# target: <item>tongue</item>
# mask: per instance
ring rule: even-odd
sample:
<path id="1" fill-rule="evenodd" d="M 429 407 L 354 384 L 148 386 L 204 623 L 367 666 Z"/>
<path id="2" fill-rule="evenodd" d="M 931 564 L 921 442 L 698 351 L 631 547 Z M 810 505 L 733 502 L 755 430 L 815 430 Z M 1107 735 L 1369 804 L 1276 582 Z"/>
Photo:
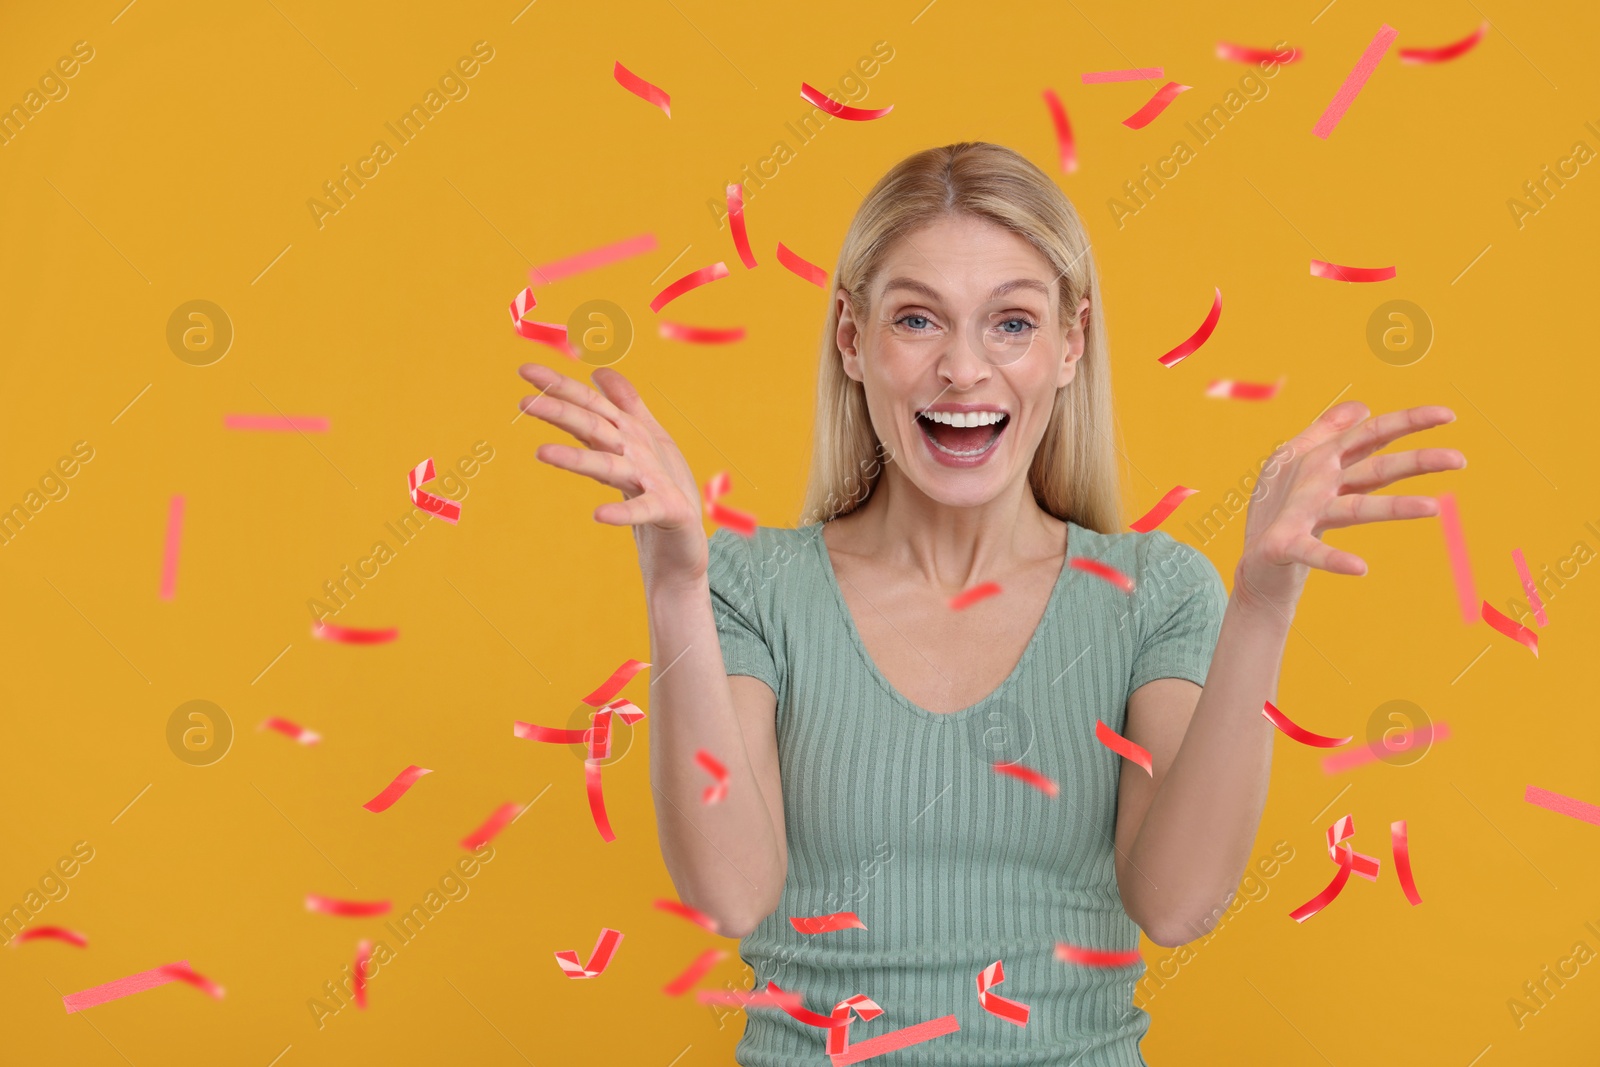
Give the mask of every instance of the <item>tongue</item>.
<path id="1" fill-rule="evenodd" d="M 956 427 L 940 423 L 932 423 L 929 428 L 934 440 L 945 448 L 958 453 L 983 449 L 997 433 L 995 425 L 971 427 Z"/>

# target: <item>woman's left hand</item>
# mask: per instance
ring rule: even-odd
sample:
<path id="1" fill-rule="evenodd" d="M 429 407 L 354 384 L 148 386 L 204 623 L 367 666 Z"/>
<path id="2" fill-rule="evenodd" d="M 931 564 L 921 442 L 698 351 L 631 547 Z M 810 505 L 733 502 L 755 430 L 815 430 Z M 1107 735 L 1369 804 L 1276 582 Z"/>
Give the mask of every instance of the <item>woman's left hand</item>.
<path id="1" fill-rule="evenodd" d="M 1270 460 L 1253 490 L 1246 523 L 1244 548 L 1235 572 L 1235 591 L 1245 602 L 1273 608 L 1285 615 L 1291 615 L 1312 567 L 1338 574 L 1365 575 L 1368 567 L 1360 557 L 1321 542 L 1323 530 L 1381 521 L 1427 517 L 1439 514 L 1437 499 L 1418 495 L 1374 496 L 1372 491 L 1420 474 L 1466 467 L 1466 458 L 1456 449 L 1423 448 L 1377 456 L 1378 450 L 1408 434 L 1454 421 L 1454 411 L 1440 405 L 1421 406 L 1368 418 L 1368 409 L 1358 401 L 1347 401 L 1329 409 L 1285 446 L 1288 455 Z"/>

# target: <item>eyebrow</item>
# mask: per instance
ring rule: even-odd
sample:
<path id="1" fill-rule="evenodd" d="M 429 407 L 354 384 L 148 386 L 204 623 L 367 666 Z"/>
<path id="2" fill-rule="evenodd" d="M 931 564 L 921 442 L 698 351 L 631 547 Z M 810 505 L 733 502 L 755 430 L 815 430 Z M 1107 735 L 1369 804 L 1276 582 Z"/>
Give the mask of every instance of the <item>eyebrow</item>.
<path id="1" fill-rule="evenodd" d="M 990 294 L 989 299 L 995 299 L 1019 290 L 1034 291 L 1048 298 L 1050 292 L 1049 287 L 1044 283 L 1032 278 L 1023 278 L 1006 282 L 996 286 Z M 914 279 L 903 277 L 895 277 L 888 282 L 882 293 L 886 296 L 891 290 L 902 289 L 921 294 L 932 300 L 940 300 L 940 294 L 933 287 Z"/>

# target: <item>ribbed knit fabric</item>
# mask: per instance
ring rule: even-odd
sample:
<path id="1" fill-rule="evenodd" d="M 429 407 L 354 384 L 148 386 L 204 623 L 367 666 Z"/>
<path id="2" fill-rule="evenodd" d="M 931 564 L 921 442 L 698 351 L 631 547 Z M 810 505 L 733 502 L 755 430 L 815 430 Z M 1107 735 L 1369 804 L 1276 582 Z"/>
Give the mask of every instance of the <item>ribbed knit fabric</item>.
<path id="1" fill-rule="evenodd" d="M 1056 943 L 1111 950 L 1137 949 L 1139 930 L 1122 907 L 1115 876 L 1113 840 L 1119 774 L 1144 774 L 1096 740 L 1096 719 L 1122 733 L 1129 693 L 1156 677 L 1181 677 L 1204 685 L 1228 596 L 1208 558 L 1163 532 L 1103 534 L 1068 523 L 1068 553 L 1104 562 L 1136 580 L 1133 596 L 1091 573 L 1064 566 L 1040 624 L 1014 670 L 990 696 L 953 714 L 929 713 L 897 692 L 870 660 L 840 590 L 817 523 L 794 530 L 762 527 L 750 540 L 721 529 L 711 538 L 709 578 L 727 673 L 757 677 L 774 690 L 789 867 L 780 905 L 739 946 L 760 990 L 770 982 L 803 995 L 806 1008 L 827 1016 L 838 1002 L 859 992 L 879 1003 L 885 1015 L 849 1027 L 851 1043 L 953 1013 L 961 1030 L 871 1061 L 874 1065 L 1144 1067 L 1139 1047 L 1150 1017 L 1131 1003 L 1144 964 L 1099 969 L 1059 961 Z M 735 1059 L 747 1067 L 826 1067 L 826 1033 L 773 1008 L 752 1008 Z M 1025 1028 L 981 1008 L 975 982 L 981 970 L 1003 960 L 1005 979 L 993 992 L 1031 1007 Z M 807 936 L 794 930 L 789 918 L 854 910 L 867 927 Z M 1055 780 L 1056 798 L 992 769 L 1000 761 L 1016 761 Z"/>

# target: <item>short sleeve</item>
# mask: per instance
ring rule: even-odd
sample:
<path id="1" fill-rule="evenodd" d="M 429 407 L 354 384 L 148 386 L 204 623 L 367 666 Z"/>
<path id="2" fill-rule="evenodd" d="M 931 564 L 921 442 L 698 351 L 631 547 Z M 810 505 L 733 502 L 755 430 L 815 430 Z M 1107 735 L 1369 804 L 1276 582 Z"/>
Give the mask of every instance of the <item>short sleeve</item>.
<path id="1" fill-rule="evenodd" d="M 726 672 L 730 675 L 747 675 L 763 681 L 776 694 L 781 693 L 775 656 L 768 642 L 762 620 L 749 539 L 720 527 L 710 538 L 708 572 L 713 613 Z"/>
<path id="2" fill-rule="evenodd" d="M 1137 609 L 1140 619 L 1138 646 L 1134 655 L 1129 693 L 1153 679 L 1168 677 L 1184 678 L 1204 686 L 1229 596 L 1215 567 L 1203 553 L 1159 530 L 1149 535 L 1140 553 L 1141 564 L 1134 594 L 1142 600 Z"/>

